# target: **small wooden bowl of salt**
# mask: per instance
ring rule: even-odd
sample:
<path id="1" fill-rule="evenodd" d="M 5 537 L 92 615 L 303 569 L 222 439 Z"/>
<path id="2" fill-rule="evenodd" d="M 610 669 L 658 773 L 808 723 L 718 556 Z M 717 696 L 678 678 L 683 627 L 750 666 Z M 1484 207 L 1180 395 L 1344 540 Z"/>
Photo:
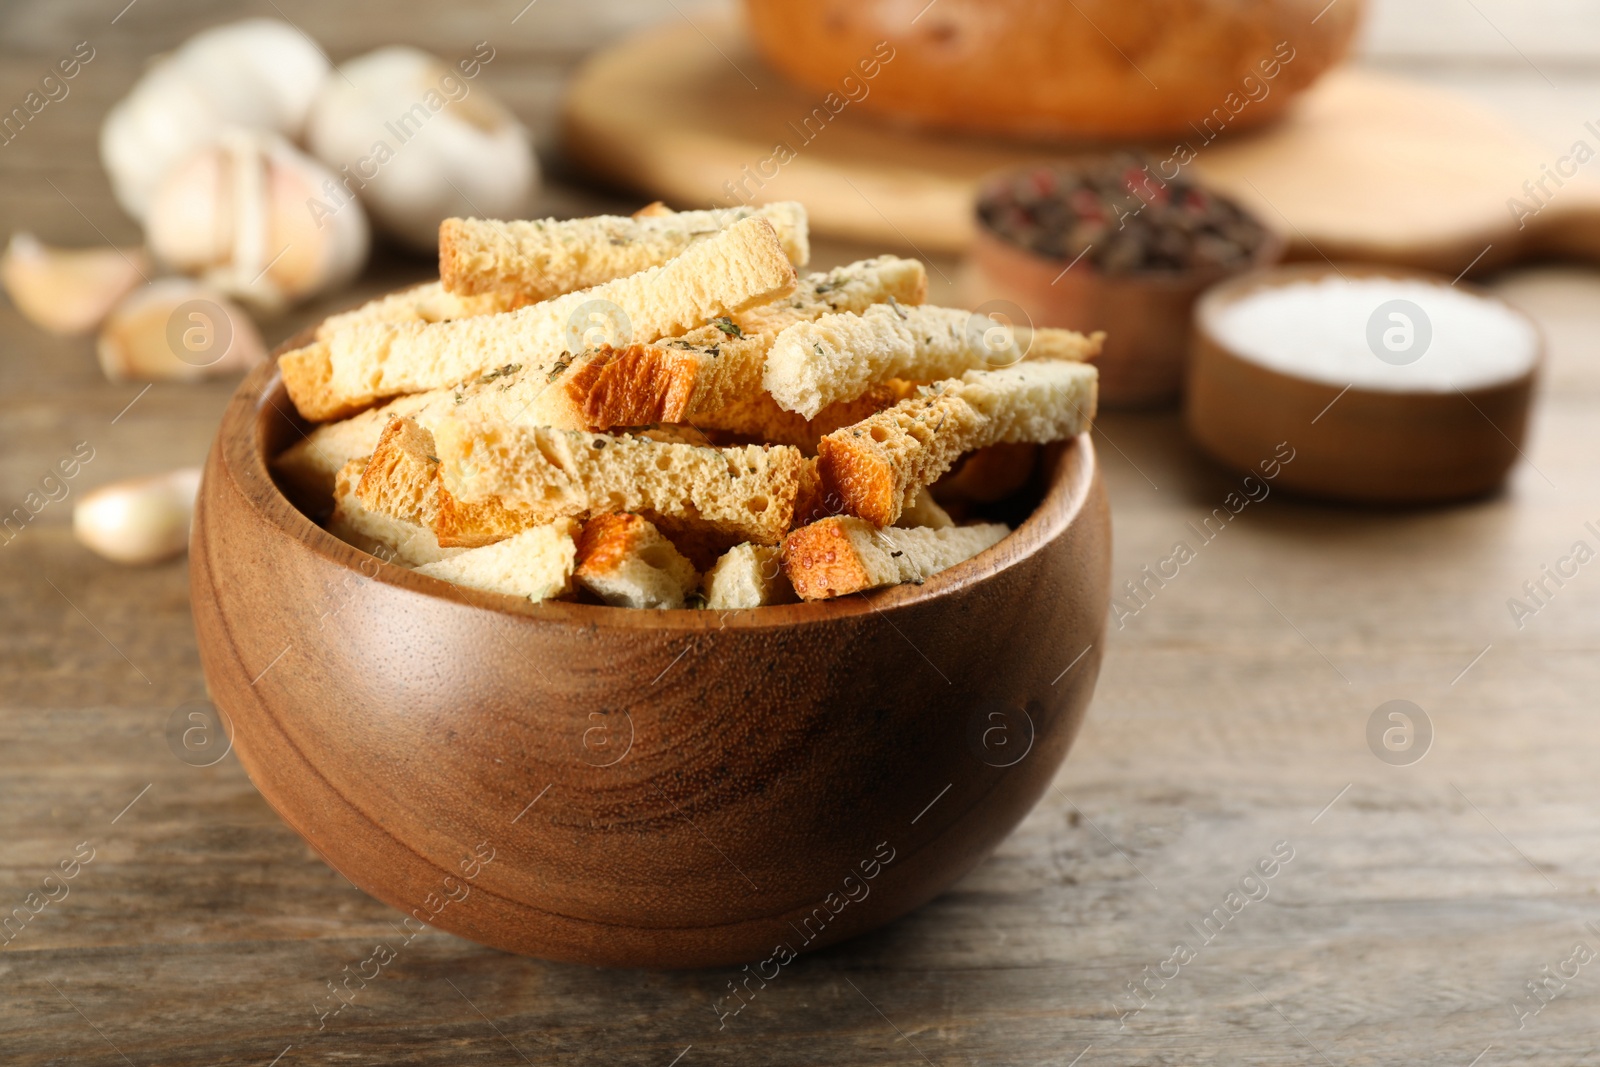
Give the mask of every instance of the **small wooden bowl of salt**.
<path id="1" fill-rule="evenodd" d="M 1539 331 L 1525 314 L 1489 294 L 1436 275 L 1397 268 L 1323 264 L 1280 267 L 1240 276 L 1208 290 L 1197 305 L 1185 406 L 1185 423 L 1200 446 L 1228 466 L 1254 472 L 1266 462 L 1278 466 L 1277 484 L 1305 494 L 1352 502 L 1394 504 L 1439 502 L 1481 495 L 1497 489 L 1522 453 L 1533 389 L 1543 352 Z"/>

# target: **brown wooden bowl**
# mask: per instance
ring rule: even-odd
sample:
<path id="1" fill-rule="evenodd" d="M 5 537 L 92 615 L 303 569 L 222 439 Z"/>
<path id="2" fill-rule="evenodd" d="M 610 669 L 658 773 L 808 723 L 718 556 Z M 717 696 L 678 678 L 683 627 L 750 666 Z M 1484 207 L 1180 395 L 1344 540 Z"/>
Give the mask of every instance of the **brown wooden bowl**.
<path id="1" fill-rule="evenodd" d="M 804 952 L 877 927 L 921 905 L 973 867 L 1017 824 L 1047 788 L 1081 724 L 1098 673 L 1109 594 L 1109 514 L 1089 435 L 1048 450 L 1040 504 L 1002 543 L 924 583 L 835 601 L 734 612 L 637 610 L 526 600 L 456 587 L 380 561 L 333 538 L 288 502 L 268 474 L 267 459 L 303 432 L 272 365 L 254 371 L 231 399 L 205 469 L 191 545 L 193 600 L 202 662 L 213 700 L 231 719 L 239 760 L 279 815 L 353 883 L 420 921 L 508 951 L 591 964 L 686 968 L 771 960 L 780 945 Z"/>
<path id="2" fill-rule="evenodd" d="M 1068 263 L 1032 252 L 994 234 L 980 219 L 976 224 L 967 273 L 965 297 L 979 310 L 1014 302 L 1031 325 L 1108 332 L 1101 355 L 1095 361 L 1100 372 L 1099 405 L 1111 410 L 1173 405 L 1181 394 L 1190 347 L 1189 335 L 1195 302 L 1202 292 L 1231 275 L 1223 269 L 1108 275 L 1081 263 L 1066 271 Z M 1254 269 L 1276 263 L 1286 251 L 1282 238 L 1269 230 L 1251 262 Z"/>
<path id="3" fill-rule="evenodd" d="M 1434 503 L 1480 496 L 1498 488 L 1521 454 L 1543 346 L 1527 372 L 1498 384 L 1451 391 L 1393 391 L 1331 384 L 1280 372 L 1237 354 L 1218 339 L 1212 324 L 1222 307 L 1262 288 L 1329 276 L 1411 278 L 1451 285 L 1450 278 L 1412 269 L 1342 263 L 1284 266 L 1235 278 L 1212 289 L 1198 302 L 1185 403 L 1185 420 L 1192 436 L 1211 456 L 1236 469 L 1253 472 L 1286 441 L 1295 458 L 1281 467 L 1277 485 L 1305 494 L 1354 503 L 1385 504 Z M 1477 296 L 1508 305 L 1489 294 L 1475 290 Z"/>

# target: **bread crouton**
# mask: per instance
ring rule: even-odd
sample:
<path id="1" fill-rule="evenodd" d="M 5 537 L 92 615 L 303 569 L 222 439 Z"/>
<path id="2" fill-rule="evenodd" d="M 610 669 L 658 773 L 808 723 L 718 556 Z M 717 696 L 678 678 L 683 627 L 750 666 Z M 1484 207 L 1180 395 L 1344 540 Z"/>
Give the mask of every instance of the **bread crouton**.
<path id="1" fill-rule="evenodd" d="M 761 380 L 769 349 L 783 327 L 843 311 L 861 311 L 883 300 L 920 300 L 927 286 L 921 263 L 885 256 L 806 276 L 792 295 L 722 319 L 675 339 L 613 347 L 604 345 L 577 355 L 552 380 L 552 391 L 546 403 L 553 409 L 563 404 L 566 415 L 547 420 L 547 424 L 601 430 L 650 422 L 685 422 L 790 444 L 820 435 L 806 431 L 806 421 L 780 409 L 763 391 Z"/>
<path id="2" fill-rule="evenodd" d="M 676 336 L 754 304 L 792 291 L 796 277 L 768 221 L 753 216 L 695 244 L 674 260 L 618 280 L 499 315 L 473 317 L 435 323 L 416 322 L 359 324 L 332 334 L 327 340 L 279 357 L 291 399 L 306 418 L 327 419 L 329 412 L 356 410 L 390 396 L 445 387 L 503 366 L 516 365 L 546 374 L 590 345 L 589 334 L 600 319 L 608 334 L 642 342 Z"/>
<path id="3" fill-rule="evenodd" d="M 409 322 L 439 322 L 513 310 L 533 301 L 522 299 L 515 294 L 491 292 L 480 295 L 464 295 L 448 292 L 440 282 L 428 282 L 377 298 L 349 311 L 331 315 L 316 328 L 315 338 L 322 341 L 342 330 L 364 324 Z"/>
<path id="4" fill-rule="evenodd" d="M 536 522 L 624 510 L 683 521 L 739 539 L 775 545 L 787 530 L 792 517 L 803 459 L 798 450 L 784 446 L 716 448 L 662 443 L 628 435 L 614 436 L 478 420 L 444 419 L 434 432 L 444 488 L 458 501 L 469 503 L 494 500 Z"/>
<path id="5" fill-rule="evenodd" d="M 332 516 L 327 524 L 328 531 L 341 540 L 381 559 L 412 567 L 447 559 L 463 550 L 440 545 L 430 529 L 420 524 L 368 509 L 357 496 L 356 488 L 366 468 L 366 458 L 351 460 L 340 471 L 336 481 L 336 502 Z"/>
<path id="6" fill-rule="evenodd" d="M 559 519 L 550 523 L 531 527 L 495 544 L 463 551 L 446 559 L 416 567 L 417 572 L 459 585 L 526 598 L 535 602 L 565 595 L 571 592 L 579 524 L 572 519 Z"/>
<path id="7" fill-rule="evenodd" d="M 430 528 L 442 547 L 478 547 L 499 541 L 537 523 L 507 510 L 496 499 L 464 504 L 455 500 L 442 484 L 439 474 L 440 466 L 432 433 L 409 418 L 392 418 L 367 464 L 355 493 L 366 509 Z"/>
<path id="8" fill-rule="evenodd" d="M 610 383 L 573 395 L 551 384 L 548 374 L 534 373 L 516 364 L 484 373 L 454 387 L 406 395 L 341 420 L 313 428 L 308 435 L 272 460 L 273 471 L 304 500 L 327 499 L 335 473 L 347 460 L 373 453 L 386 426 L 393 417 L 406 417 L 429 429 L 442 417 L 478 417 L 572 429 L 623 429 L 658 439 L 708 443 L 692 426 L 654 426 L 677 419 L 681 414 L 669 388 L 642 396 L 625 384 L 637 378 L 631 370 L 616 389 Z M 596 394 L 593 413 L 584 409 L 589 390 Z M 636 346 L 658 351 L 661 346 Z"/>
<path id="9" fill-rule="evenodd" d="M 683 607 L 686 596 L 698 586 L 700 578 L 693 564 L 647 520 L 636 514 L 614 513 L 596 516 L 585 523 L 577 544 L 576 583 L 609 605 L 635 608 L 674 609 Z"/>
<path id="10" fill-rule="evenodd" d="M 825 599 L 888 585 L 922 581 L 1000 541 L 1010 530 L 1000 523 L 937 529 L 879 529 L 867 521 L 850 516 L 834 516 L 803 527 L 788 535 L 782 549 L 783 569 L 797 594 L 805 600 Z"/>
<path id="11" fill-rule="evenodd" d="M 782 407 L 810 418 L 830 404 L 859 397 L 871 384 L 895 377 L 925 381 L 953 378 L 968 370 L 1008 366 L 1028 355 L 1047 351 L 1079 360 L 1099 354 L 1100 341 L 1071 331 L 1051 329 L 1003 329 L 966 310 L 931 306 L 907 307 L 895 302 L 874 305 L 856 314 L 831 314 L 787 327 L 775 339 L 766 358 L 762 385 Z"/>
<path id="12" fill-rule="evenodd" d="M 826 436 L 819 443 L 819 472 L 839 494 L 844 510 L 881 526 L 891 526 L 923 487 L 935 481 L 965 452 L 1003 442 L 1046 443 L 1075 435 L 1089 427 L 1095 410 L 1097 373 L 1093 365 L 1063 361 L 1027 361 L 994 371 L 969 371 L 962 377 L 924 387 L 921 395 Z"/>
<path id="13" fill-rule="evenodd" d="M 605 283 L 664 263 L 683 253 L 687 248 L 750 216 L 761 216 L 772 225 L 790 263 L 799 268 L 810 258 L 806 214 L 800 203 L 782 202 L 764 206 L 681 212 L 664 210 L 646 215 L 506 221 L 450 217 L 439 225 L 439 261 L 442 289 L 458 296 L 503 293 L 530 303 Z"/>
<path id="14" fill-rule="evenodd" d="M 744 543 L 730 548 L 704 576 L 703 587 L 706 608 L 717 610 L 739 610 L 769 605 L 795 602 L 798 598 L 783 572 L 780 547 Z"/>

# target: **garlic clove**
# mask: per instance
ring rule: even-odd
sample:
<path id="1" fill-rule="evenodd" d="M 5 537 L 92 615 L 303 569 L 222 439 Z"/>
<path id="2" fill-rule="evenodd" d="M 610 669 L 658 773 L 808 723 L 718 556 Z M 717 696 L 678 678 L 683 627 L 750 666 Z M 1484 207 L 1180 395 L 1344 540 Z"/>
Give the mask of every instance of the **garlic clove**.
<path id="1" fill-rule="evenodd" d="M 272 19 L 250 19 L 205 30 L 183 44 L 175 53 L 157 59 L 125 97 L 110 109 L 101 128 L 100 151 L 118 202 L 135 218 L 144 220 L 157 185 L 172 166 L 230 126 L 260 128 L 295 138 L 301 136 L 307 112 L 330 63 L 320 49 L 290 24 Z"/>
<path id="2" fill-rule="evenodd" d="M 331 208 L 354 192 L 369 209 L 375 225 L 421 250 L 435 250 L 439 222 L 456 215 L 514 218 L 526 215 L 539 172 L 528 132 L 480 81 L 482 68 L 492 57 L 465 60 L 453 67 L 426 52 L 395 45 L 352 59 L 324 81 L 307 120 L 307 141 L 316 155 L 339 172 L 341 184 L 329 202 Z"/>
<path id="3" fill-rule="evenodd" d="M 267 279 L 295 300 L 342 287 L 359 275 L 370 252 L 370 230 L 366 213 L 360 202 L 351 202 L 331 213 L 319 213 L 314 206 L 324 202 L 338 179 L 320 163 L 302 155 L 295 165 L 275 165 L 268 174 L 267 195 L 269 228 L 267 246 L 283 252 L 267 270 Z"/>
<path id="4" fill-rule="evenodd" d="M 195 502 L 201 478 L 201 468 L 192 467 L 152 476 L 131 479 L 102 486 L 86 494 L 73 509 L 73 532 L 78 541 L 104 558 L 121 563 L 136 565 L 156 563 L 180 555 L 187 549 Z"/>
<path id="5" fill-rule="evenodd" d="M 148 240 L 157 257 L 175 269 L 198 275 L 225 292 L 268 312 L 343 285 L 353 278 L 365 263 L 370 243 L 366 217 L 358 203 L 322 215 L 314 208 L 336 183 L 332 173 L 276 135 L 231 128 L 178 163 L 163 179 L 152 199 L 146 221 Z"/>
<path id="6" fill-rule="evenodd" d="M 0 282 L 20 312 L 36 325 L 53 333 L 67 336 L 85 333 L 95 328 L 128 292 L 146 280 L 152 269 L 148 254 L 137 248 L 60 249 L 45 245 L 27 232 L 14 233 L 0 262 Z"/>
<path id="7" fill-rule="evenodd" d="M 228 152 L 202 149 L 178 162 L 156 188 L 146 220 L 146 239 L 162 263 L 176 270 L 196 274 L 229 261 L 233 242 L 233 198 L 225 192 L 230 186 L 232 159 Z"/>
<path id="8" fill-rule="evenodd" d="M 215 288 L 184 278 L 164 278 L 135 291 L 114 310 L 102 329 L 97 346 L 102 369 L 110 380 L 192 381 L 238 373 L 249 369 L 266 358 L 267 351 L 258 329 L 246 313 Z"/>

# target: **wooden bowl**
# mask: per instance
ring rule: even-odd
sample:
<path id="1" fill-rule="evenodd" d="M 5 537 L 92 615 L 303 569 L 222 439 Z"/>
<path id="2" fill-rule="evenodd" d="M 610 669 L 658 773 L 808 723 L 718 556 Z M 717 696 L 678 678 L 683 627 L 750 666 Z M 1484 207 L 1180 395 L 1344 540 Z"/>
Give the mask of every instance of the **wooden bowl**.
<path id="1" fill-rule="evenodd" d="M 1404 268 L 1343 264 L 1306 264 L 1281 267 L 1235 278 L 1209 291 L 1198 303 L 1185 402 L 1185 420 L 1194 439 L 1216 459 L 1239 470 L 1253 472 L 1285 442 L 1295 455 L 1276 477 L 1279 487 L 1340 501 L 1375 504 L 1419 504 L 1471 498 L 1497 489 L 1521 454 L 1543 346 L 1526 372 L 1494 385 L 1447 391 L 1395 391 L 1331 384 L 1277 371 L 1232 351 L 1217 337 L 1214 322 L 1221 309 L 1258 289 L 1330 276 L 1411 278 L 1449 285 L 1450 278 Z M 1516 311 L 1488 293 L 1471 289 L 1477 295 Z"/>
<path id="2" fill-rule="evenodd" d="M 1002 543 L 924 583 L 833 601 L 737 612 L 635 610 L 526 600 L 456 587 L 380 561 L 333 538 L 291 505 L 268 476 L 267 459 L 303 432 L 273 366 L 257 368 L 232 398 L 205 468 L 191 546 L 193 600 L 202 662 L 214 702 L 231 718 L 238 757 L 262 794 L 297 832 L 356 885 L 420 921 L 504 950 L 588 964 L 686 968 L 770 960 L 781 944 L 802 952 L 863 932 L 918 907 L 972 868 L 1015 826 L 1048 787 L 1082 720 L 1098 673 L 1109 594 L 1109 515 L 1089 435 L 1047 450 L 1041 503 Z"/>
<path id="3" fill-rule="evenodd" d="M 1108 332 L 1098 360 L 1100 406 L 1110 409 L 1142 408 L 1175 404 L 1181 394 L 1190 347 L 1189 335 L 1195 302 L 1202 292 L 1231 275 L 1223 269 L 1107 275 L 1081 263 L 1063 273 L 1068 264 L 1033 252 L 995 235 L 980 219 L 977 223 L 969 261 L 965 296 L 978 309 L 1013 303 L 1033 325 Z M 1252 260 L 1252 267 L 1259 268 L 1278 262 L 1285 250 L 1283 239 L 1270 230 Z"/>

